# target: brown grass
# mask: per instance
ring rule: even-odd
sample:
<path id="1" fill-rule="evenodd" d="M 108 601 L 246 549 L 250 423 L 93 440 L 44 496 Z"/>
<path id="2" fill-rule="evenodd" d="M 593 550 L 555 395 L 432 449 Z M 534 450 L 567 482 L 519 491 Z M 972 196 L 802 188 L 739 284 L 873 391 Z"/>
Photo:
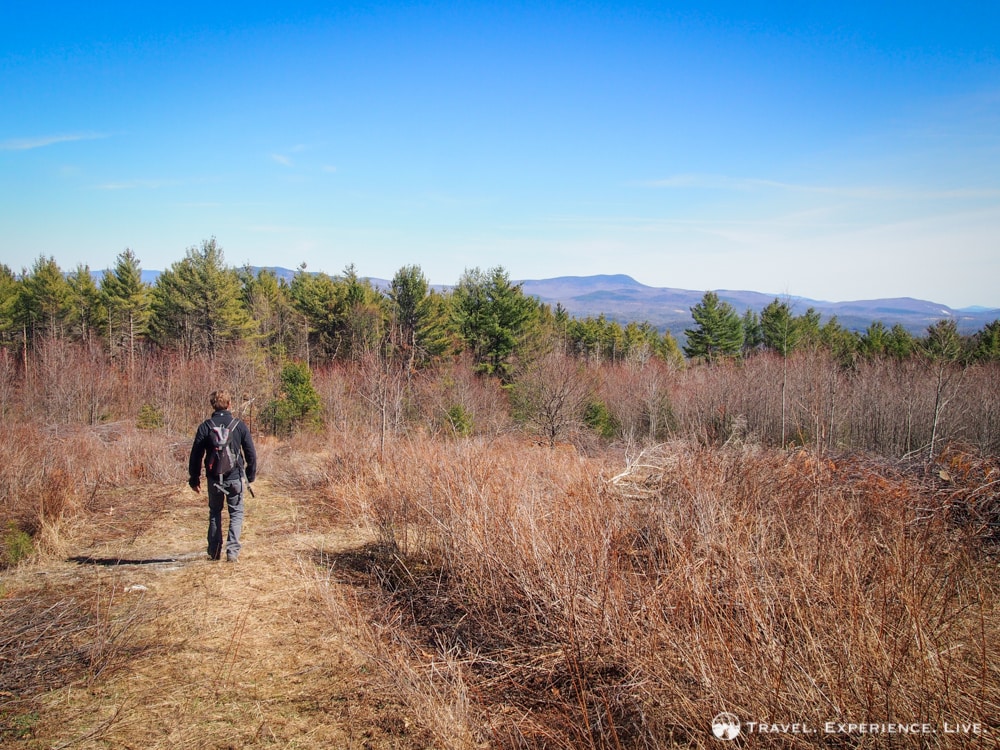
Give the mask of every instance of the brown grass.
<path id="1" fill-rule="evenodd" d="M 330 747 L 385 749 L 427 747 L 426 732 L 401 702 L 383 693 L 374 673 L 339 622 L 331 619 L 313 558 L 315 549 L 340 549 L 366 541 L 315 522 L 298 501 L 279 493 L 265 481 L 257 486 L 258 499 L 248 500 L 243 553 L 237 565 L 208 561 L 204 553 L 205 521 L 204 495 L 195 495 L 181 483 L 149 493 L 98 494 L 100 501 L 61 525 L 60 542 L 68 557 L 47 553 L 6 573 L 0 598 L 0 746 L 91 748 L 124 747 L 169 748 Z M 155 513 L 143 511 L 146 503 L 155 503 Z M 265 462 L 271 448 L 263 441 Z"/>
<path id="2" fill-rule="evenodd" d="M 929 722 L 939 727 L 952 716 L 989 724 L 1000 706 L 1000 687 L 996 667 L 998 578 L 983 523 L 957 524 L 956 499 L 978 492 L 976 484 L 943 486 L 938 476 L 856 456 L 833 461 L 803 451 L 793 454 L 748 447 L 707 450 L 683 443 L 662 446 L 617 467 L 606 456 L 591 458 L 511 441 L 399 444 L 385 462 L 349 461 L 344 435 L 329 466 L 328 502 L 345 514 L 366 516 L 383 541 L 367 552 L 365 613 L 387 673 L 400 673 L 396 688 L 416 706 L 437 697 L 443 712 L 461 717 L 460 748 L 475 740 L 513 747 L 660 747 L 672 743 L 710 746 L 709 720 L 724 709 L 750 720 L 774 722 Z M 788 746 L 816 744 L 816 736 L 784 735 Z M 923 738 L 913 741 L 945 747 L 949 737 Z"/>
<path id="3" fill-rule="evenodd" d="M 378 434 L 355 428 L 281 442 L 259 439 L 262 481 L 248 507 L 244 557 L 236 567 L 203 560 L 205 501 L 183 485 L 188 439 L 116 425 L 52 429 L 17 426 L 0 452 L 8 467 L 2 486 L 6 516 L 33 525 L 40 554 L 4 574 L 0 589 L 0 742 L 33 747 L 440 747 L 609 748 L 716 747 L 708 723 L 723 709 L 747 721 L 790 722 L 981 722 L 989 732 L 982 747 L 1000 738 L 996 542 L 1000 466 L 970 450 L 951 448 L 932 466 L 853 455 L 838 457 L 731 444 L 718 448 L 681 440 L 633 452 L 540 446 L 511 434 L 463 439 Z M 790 748 L 823 745 L 878 746 L 873 738 L 818 734 L 757 738 Z M 27 448 L 45 437 L 70 446 L 43 466 Z M 942 734 L 894 738 L 899 746 L 948 747 L 956 740 Z"/>

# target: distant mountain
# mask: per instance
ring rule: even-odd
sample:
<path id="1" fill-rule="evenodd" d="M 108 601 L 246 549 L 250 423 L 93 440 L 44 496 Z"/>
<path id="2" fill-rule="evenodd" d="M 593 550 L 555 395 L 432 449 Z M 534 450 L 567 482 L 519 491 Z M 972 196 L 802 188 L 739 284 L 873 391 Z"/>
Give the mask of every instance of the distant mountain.
<path id="1" fill-rule="evenodd" d="M 676 336 L 682 336 L 685 329 L 693 325 L 690 309 L 703 298 L 703 291 L 647 286 L 626 275 L 583 276 L 521 281 L 524 292 L 552 305 L 560 304 L 572 315 L 578 317 L 603 315 L 621 323 L 647 321 L 661 330 L 668 330 Z M 839 323 L 850 330 L 864 330 L 874 321 L 880 321 L 889 327 L 898 323 L 915 335 L 924 335 L 928 326 L 942 319 L 954 319 L 962 333 L 973 333 L 1000 316 L 1000 309 L 978 308 L 952 309 L 943 304 L 909 298 L 898 298 L 837 302 L 820 301 L 801 297 L 787 297 L 750 291 L 714 290 L 721 300 L 730 303 L 741 316 L 748 308 L 759 312 L 776 297 L 788 300 L 797 315 L 812 307 L 824 321 L 835 315 Z"/>
<path id="2" fill-rule="evenodd" d="M 648 322 L 661 331 L 668 331 L 683 339 L 683 330 L 692 327 L 691 308 L 702 299 L 704 291 L 647 286 L 624 274 L 609 275 L 567 276 L 518 282 L 525 293 L 553 306 L 559 304 L 576 318 L 603 315 L 622 324 L 630 322 Z M 954 319 L 961 333 L 971 334 L 1000 317 L 1000 309 L 977 306 L 955 309 L 939 303 L 905 297 L 868 300 L 833 302 L 739 290 L 714 290 L 722 300 L 732 305 L 741 316 L 748 309 L 760 311 L 777 296 L 788 301 L 797 315 L 811 308 L 818 312 L 824 322 L 834 315 L 846 329 L 863 331 L 874 321 L 880 321 L 890 327 L 898 323 L 915 335 L 924 335 L 928 326 L 942 319 Z M 252 271 L 268 270 L 289 282 L 297 271 L 279 267 L 251 267 Z M 154 283 L 160 271 L 142 270 L 143 282 Z M 387 279 L 369 278 L 376 288 L 384 290 L 391 284 Z M 434 285 L 434 289 L 447 290 L 448 286 Z M 99 277 L 107 271 L 99 271 L 94 274 Z"/>

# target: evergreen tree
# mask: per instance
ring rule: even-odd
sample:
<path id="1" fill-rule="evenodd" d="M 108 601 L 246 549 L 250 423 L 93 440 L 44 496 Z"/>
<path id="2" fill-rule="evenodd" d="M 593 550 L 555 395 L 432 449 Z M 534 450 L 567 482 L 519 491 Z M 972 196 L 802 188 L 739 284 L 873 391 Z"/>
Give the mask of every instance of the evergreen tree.
<path id="1" fill-rule="evenodd" d="M 288 284 L 271 270 L 261 268 L 255 276 L 247 266 L 240 273 L 244 303 L 256 326 L 258 338 L 267 351 L 281 359 L 289 355 L 295 348 L 297 328 L 297 315 L 293 309 Z"/>
<path id="2" fill-rule="evenodd" d="M 0 346 L 12 346 L 18 334 L 18 328 L 16 320 L 17 304 L 20 297 L 20 283 L 7 265 L 0 263 Z"/>
<path id="3" fill-rule="evenodd" d="M 803 348 L 814 349 L 818 348 L 822 345 L 821 324 L 821 314 L 810 306 L 801 316 L 797 316 L 794 320 L 794 324 L 797 332 L 797 348 Z"/>
<path id="4" fill-rule="evenodd" d="M 760 317 L 754 310 L 748 308 L 745 312 L 742 318 L 742 324 L 744 337 L 743 348 L 744 353 L 751 353 L 756 351 L 762 347 L 764 343 L 764 339 Z"/>
<path id="5" fill-rule="evenodd" d="M 962 340 L 957 330 L 956 322 L 951 319 L 943 319 L 928 327 L 926 336 L 922 343 L 922 349 L 929 358 L 936 362 L 955 362 L 959 360 L 963 352 L 963 345 Z"/>
<path id="6" fill-rule="evenodd" d="M 795 349 L 798 342 L 798 329 L 789 304 L 776 298 L 764 308 L 761 314 L 761 332 L 764 347 L 786 357 Z"/>
<path id="7" fill-rule="evenodd" d="M 82 341 L 89 342 L 102 316 L 102 308 L 99 291 L 88 266 L 80 264 L 67 278 L 67 283 L 69 287 L 67 323 L 74 335 Z"/>
<path id="8" fill-rule="evenodd" d="M 850 363 L 858 346 L 858 337 L 851 332 L 841 326 L 836 316 L 832 316 L 819 330 L 819 339 L 820 345 L 827 349 L 840 363 L 846 365 Z"/>
<path id="9" fill-rule="evenodd" d="M 452 304 L 449 296 L 437 292 L 431 288 L 423 304 L 425 311 L 419 321 L 416 337 L 418 350 L 428 358 L 436 358 L 451 350 L 459 348 L 451 329 Z"/>
<path id="10" fill-rule="evenodd" d="M 739 355 L 743 342 L 743 327 L 741 318 L 728 303 L 720 301 L 716 293 L 710 291 L 705 293 L 701 301 L 691 309 L 693 319 L 697 325 L 692 329 L 684 330 L 688 340 L 684 348 L 685 354 L 690 358 L 701 357 L 711 362 L 720 357 L 734 357 Z"/>
<path id="11" fill-rule="evenodd" d="M 188 358 L 202 352 L 214 358 L 225 344 L 240 340 L 252 333 L 253 323 L 243 303 L 241 282 L 238 273 L 225 265 L 222 251 L 214 238 L 202 242 L 201 248 L 189 247 L 184 258 L 159 275 L 153 291 L 151 330 L 156 341 L 165 346 L 179 346 Z"/>
<path id="12" fill-rule="evenodd" d="M 289 286 L 289 293 L 295 310 L 301 314 L 306 330 L 308 349 L 307 360 L 315 356 L 326 359 L 335 358 L 344 321 L 345 304 L 343 297 L 343 290 L 332 277 L 324 273 L 307 273 L 304 267 L 300 267 Z"/>
<path id="13" fill-rule="evenodd" d="M 886 353 L 896 359 L 901 360 L 908 358 L 912 354 L 914 347 L 914 340 L 911 335 L 901 324 L 896 323 L 889 331 L 886 337 Z"/>
<path id="14" fill-rule="evenodd" d="M 621 342 L 621 351 L 616 360 L 638 360 L 644 362 L 656 354 L 657 345 L 659 341 L 659 335 L 652 325 L 647 322 L 639 323 L 633 321 L 626 324 L 623 329 L 616 321 L 615 326 L 622 332 L 615 337 Z"/>
<path id="15" fill-rule="evenodd" d="M 972 356 L 975 361 L 982 362 L 995 362 L 1000 361 L 1000 318 L 984 326 L 974 337 Z"/>
<path id="16" fill-rule="evenodd" d="M 131 249 L 126 249 L 117 256 L 114 268 L 104 275 L 100 284 L 100 297 L 106 313 L 105 332 L 113 358 L 120 351 L 127 352 L 129 366 L 133 368 L 138 341 L 147 334 L 151 308 L 151 292 L 149 286 L 142 281 L 140 261 Z"/>
<path id="17" fill-rule="evenodd" d="M 885 325 L 880 321 L 874 321 L 868 327 L 858 340 L 858 349 L 859 353 L 868 358 L 880 357 L 886 354 L 889 346 L 889 332 Z"/>
<path id="18" fill-rule="evenodd" d="M 318 426 L 321 418 L 321 398 L 312 383 L 312 374 L 308 366 L 301 362 L 289 362 L 282 369 L 280 377 L 280 393 L 279 398 L 271 402 L 265 410 L 265 419 L 271 423 L 272 431 L 278 434 L 287 434 L 298 428 L 309 426 Z"/>
<path id="19" fill-rule="evenodd" d="M 41 256 L 35 262 L 30 272 L 23 273 L 19 289 L 20 293 L 15 306 L 15 321 L 22 329 L 26 343 L 30 341 L 35 341 L 42 335 L 58 336 L 62 335 L 69 310 L 70 287 L 54 258 Z"/>
<path id="20" fill-rule="evenodd" d="M 344 305 L 343 351 L 345 356 L 356 357 L 379 350 L 383 342 L 384 334 L 384 323 L 386 318 L 385 299 L 372 285 L 369 280 L 359 278 L 355 266 L 351 264 L 345 268 L 343 276 L 336 281 L 344 287 L 343 295 Z"/>
<path id="21" fill-rule="evenodd" d="M 386 314 L 383 297 L 366 279 L 359 278 L 354 266 L 349 265 L 343 275 L 335 278 L 322 273 L 308 274 L 302 267 L 292 280 L 289 291 L 295 309 L 303 315 L 308 327 L 310 350 L 323 359 L 347 358 L 378 350 L 383 338 L 383 322 Z"/>
<path id="22" fill-rule="evenodd" d="M 419 266 L 411 265 L 400 268 L 392 280 L 388 294 L 391 305 L 391 315 L 393 322 L 393 341 L 411 369 L 419 362 L 443 351 L 443 320 L 440 316 L 440 296 L 432 296 L 429 285 Z"/>
<path id="23" fill-rule="evenodd" d="M 668 331 L 660 337 L 657 347 L 657 355 L 666 362 L 678 368 L 684 367 L 684 358 L 683 353 L 675 337 Z"/>
<path id="24" fill-rule="evenodd" d="M 566 337 L 571 351 L 579 356 L 599 358 L 601 356 L 604 321 L 603 315 L 598 318 L 588 317 L 584 319 L 570 318 L 566 325 Z"/>
<path id="25" fill-rule="evenodd" d="M 526 335 L 532 322 L 538 315 L 538 305 L 534 300 L 524 295 L 520 286 L 512 284 L 505 270 L 498 266 L 484 273 L 478 268 L 464 272 L 452 294 L 453 320 L 457 333 L 473 356 L 477 372 L 495 376 L 509 383 L 512 375 L 512 358 Z"/>

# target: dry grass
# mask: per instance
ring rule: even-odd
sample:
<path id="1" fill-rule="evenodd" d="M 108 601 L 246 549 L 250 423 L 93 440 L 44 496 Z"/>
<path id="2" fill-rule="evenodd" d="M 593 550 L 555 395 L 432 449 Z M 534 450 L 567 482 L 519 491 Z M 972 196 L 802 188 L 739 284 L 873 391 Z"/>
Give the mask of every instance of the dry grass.
<path id="1" fill-rule="evenodd" d="M 35 537 L 41 550 L 62 554 L 59 539 L 62 526 L 79 514 L 100 515 L 117 504 L 120 508 L 133 506 L 128 500 L 118 501 L 119 496 L 132 492 L 162 494 L 162 488 L 172 482 L 178 482 L 185 475 L 177 460 L 188 447 L 178 440 L 173 442 L 161 432 L 146 432 L 122 422 L 91 427 L 78 426 L 4 425 L 5 440 L 0 441 L 0 463 L 5 469 L 0 475 L 0 522 L 11 523 Z"/>
<path id="2" fill-rule="evenodd" d="M 176 485 L 156 501 L 157 513 L 133 515 L 150 497 L 133 493 L 103 500 L 97 513 L 82 512 L 62 527 L 61 545 L 75 551 L 69 560 L 51 554 L 7 572 L 3 582 L 8 595 L 0 600 L 0 661 L 4 666 L 0 690 L 0 744 L 28 747 L 118 748 L 217 748 L 272 747 L 426 748 L 426 734 L 402 703 L 383 693 L 350 637 L 330 616 L 312 558 L 314 549 L 342 549 L 365 541 L 315 523 L 297 502 L 264 483 L 257 488 L 258 500 L 248 500 L 244 553 L 237 565 L 208 561 L 203 553 L 206 516 L 204 498 Z M 119 520 L 102 527 L 105 517 Z"/>
<path id="3" fill-rule="evenodd" d="M 350 460 L 352 441 L 340 435 L 326 474 L 328 507 L 368 518 L 382 539 L 364 558 L 334 559 L 331 566 L 347 580 L 367 580 L 363 606 L 352 608 L 337 598 L 333 611 L 364 621 L 379 645 L 371 649 L 415 711 L 435 700 L 449 724 L 435 735 L 441 746 L 464 747 L 483 741 L 506 747 L 653 747 L 712 744 L 709 719 L 724 709 L 755 722 L 845 722 L 993 722 L 1000 706 L 1000 686 L 995 661 L 1000 625 L 997 615 L 998 578 L 986 524 L 963 522 L 955 508 L 990 491 L 988 462 L 949 482 L 897 465 L 851 456 L 835 462 L 802 452 L 793 455 L 750 447 L 707 449 L 684 443 L 667 445 L 614 468 L 603 458 L 509 442 L 399 443 L 384 462 Z M 787 746 L 814 745 L 824 737 L 788 734 L 780 739 Z M 899 741 L 943 747 L 955 739 L 939 735 Z"/>
<path id="4" fill-rule="evenodd" d="M 56 432 L 75 447 L 48 468 L 31 463 L 22 446 L 52 432 L 28 426 L 0 450 L 10 467 L 4 495 L 8 517 L 34 519 L 40 554 L 3 574 L 0 594 L 0 743 L 29 747 L 117 747 L 614 748 L 713 747 L 709 720 L 725 709 L 751 722 L 982 722 L 991 734 L 979 746 L 1000 738 L 996 542 L 1000 466 L 969 451 L 950 449 L 933 468 L 858 456 L 836 458 L 734 445 L 713 449 L 682 440 L 632 454 L 543 447 L 513 436 L 459 440 L 418 436 L 388 440 L 355 429 L 280 443 L 259 439 L 263 482 L 248 507 L 244 557 L 236 567 L 204 560 L 205 501 L 182 482 L 187 443 L 164 434 L 104 428 Z M 765 739 L 782 746 L 879 746 L 873 738 L 790 734 Z M 947 747 L 954 736 L 895 737 L 894 745 Z"/>

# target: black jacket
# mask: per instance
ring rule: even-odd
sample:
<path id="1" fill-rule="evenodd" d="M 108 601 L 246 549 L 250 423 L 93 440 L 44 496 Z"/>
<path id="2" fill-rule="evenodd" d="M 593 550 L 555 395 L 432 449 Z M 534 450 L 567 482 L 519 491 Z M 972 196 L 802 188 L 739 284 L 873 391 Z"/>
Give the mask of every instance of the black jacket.
<path id="1" fill-rule="evenodd" d="M 196 483 L 200 478 L 203 466 L 208 457 L 208 451 L 211 447 L 210 430 L 209 422 L 227 426 L 235 419 L 228 410 L 219 410 L 199 426 L 194 439 L 189 460 L 189 477 Z M 232 479 L 239 477 L 241 467 L 245 469 L 247 482 L 254 482 L 256 475 L 257 459 L 254 444 L 248 427 L 241 420 L 237 420 L 230 440 L 232 445 L 236 450 L 239 466 L 231 471 L 225 478 Z"/>

